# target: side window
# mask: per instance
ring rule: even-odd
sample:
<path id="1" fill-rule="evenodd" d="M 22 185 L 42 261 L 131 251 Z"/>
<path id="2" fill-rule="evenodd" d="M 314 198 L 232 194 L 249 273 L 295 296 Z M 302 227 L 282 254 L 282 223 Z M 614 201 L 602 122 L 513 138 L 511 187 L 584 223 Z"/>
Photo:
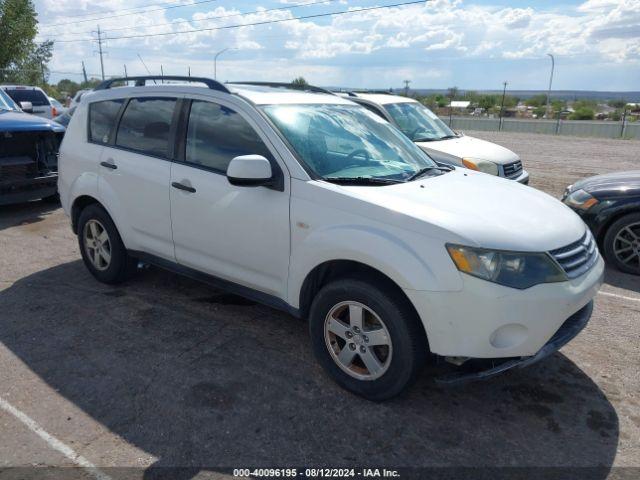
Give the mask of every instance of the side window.
<path id="1" fill-rule="evenodd" d="M 162 157 L 167 157 L 169 153 L 169 133 L 176 102 L 175 98 L 142 97 L 144 98 L 132 98 L 128 104 L 119 123 L 116 139 L 116 145 L 123 147 L 145 154 Z"/>
<path id="2" fill-rule="evenodd" d="M 359 103 L 359 105 L 360 105 L 376 115 L 380 117 L 385 120 L 387 120 L 386 119 L 383 113 L 376 107 L 369 104 L 363 103 Z"/>
<path id="3" fill-rule="evenodd" d="M 261 155 L 271 160 L 271 154 L 251 125 L 232 109 L 214 103 L 194 100 L 191 105 L 187 133 L 185 156 L 185 162 L 206 167 L 225 174 L 231 160 L 236 156 L 254 154 Z"/>
<path id="4" fill-rule="evenodd" d="M 110 140 L 109 135 L 114 130 L 114 126 L 118 112 L 124 100 L 122 99 L 116 99 L 93 103 L 89 105 L 89 140 L 94 142 L 107 144 Z"/>

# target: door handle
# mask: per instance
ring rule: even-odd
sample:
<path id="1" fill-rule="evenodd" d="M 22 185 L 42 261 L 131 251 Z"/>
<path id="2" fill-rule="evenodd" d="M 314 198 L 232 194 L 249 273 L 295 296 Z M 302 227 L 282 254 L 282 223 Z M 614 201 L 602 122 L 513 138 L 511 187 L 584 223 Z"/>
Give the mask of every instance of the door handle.
<path id="1" fill-rule="evenodd" d="M 118 168 L 114 163 L 110 163 L 105 161 L 102 161 L 100 164 L 101 166 L 114 170 Z"/>
<path id="2" fill-rule="evenodd" d="M 191 193 L 195 193 L 196 191 L 196 189 L 192 187 L 184 185 L 184 184 L 177 182 L 172 182 L 172 187 L 173 187 L 180 190 L 186 191 Z"/>

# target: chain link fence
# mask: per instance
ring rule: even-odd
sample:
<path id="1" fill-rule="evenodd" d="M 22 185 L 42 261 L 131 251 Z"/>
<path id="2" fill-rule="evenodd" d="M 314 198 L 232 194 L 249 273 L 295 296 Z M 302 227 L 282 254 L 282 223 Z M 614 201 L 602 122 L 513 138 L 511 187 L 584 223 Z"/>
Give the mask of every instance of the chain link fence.
<path id="1" fill-rule="evenodd" d="M 505 118 L 501 120 L 497 118 L 451 117 L 451 123 L 449 117 L 440 118 L 455 130 L 461 131 L 470 130 L 532 133 L 609 138 L 621 138 L 640 139 L 640 123 L 626 121 L 622 122 L 589 121 L 571 120 L 536 120 Z"/>

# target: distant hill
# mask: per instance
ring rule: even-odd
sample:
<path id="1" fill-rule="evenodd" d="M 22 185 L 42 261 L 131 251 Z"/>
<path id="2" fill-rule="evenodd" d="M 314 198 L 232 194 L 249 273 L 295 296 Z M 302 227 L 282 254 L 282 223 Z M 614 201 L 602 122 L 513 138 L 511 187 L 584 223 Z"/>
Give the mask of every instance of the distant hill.
<path id="1" fill-rule="evenodd" d="M 587 99 L 591 99 L 604 102 L 604 101 L 616 99 L 623 99 L 629 102 L 635 103 L 640 102 L 640 91 L 616 92 L 579 90 L 552 90 L 551 97 L 557 99 L 564 100 Z M 542 94 L 546 95 L 547 91 L 539 90 L 507 90 L 507 94 L 524 99 Z M 447 94 L 447 89 L 410 89 L 411 93 L 422 95 L 441 94 Z M 467 90 L 459 89 L 459 94 L 463 95 L 465 91 L 474 91 L 481 94 L 501 94 L 503 90 L 477 90 L 469 89 Z M 403 89 L 399 88 L 393 92 L 403 92 Z"/>

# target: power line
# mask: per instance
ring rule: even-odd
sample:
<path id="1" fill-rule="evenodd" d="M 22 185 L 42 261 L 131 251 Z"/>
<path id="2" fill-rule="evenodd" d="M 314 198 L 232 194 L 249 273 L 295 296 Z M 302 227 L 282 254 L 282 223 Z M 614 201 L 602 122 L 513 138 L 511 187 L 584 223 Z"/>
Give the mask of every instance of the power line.
<path id="1" fill-rule="evenodd" d="M 131 15 L 131 13 L 120 13 L 120 14 L 102 17 L 59 23 L 55 24 L 43 25 L 39 26 L 42 28 L 49 28 L 58 26 L 62 26 L 96 21 L 101 20 L 113 18 L 117 18 Z M 215 2 L 219 0 L 202 0 L 187 4 L 176 5 L 154 9 L 146 10 L 137 13 L 149 13 L 153 12 L 186 7 L 190 7 L 202 4 Z"/>
<path id="2" fill-rule="evenodd" d="M 226 15 L 222 15 L 218 16 L 199 19 L 179 20 L 165 23 L 148 25 L 144 25 L 145 28 L 151 28 L 174 25 L 178 24 L 211 21 L 215 20 L 261 13 L 266 13 L 276 11 L 286 10 L 316 5 L 332 3 L 339 0 L 316 0 L 316 1 L 273 8 L 269 9 L 257 10 Z M 131 27 L 109 28 L 110 33 L 111 31 L 134 30 L 141 27 L 139 26 L 133 26 Z M 63 37 L 72 36 L 84 35 L 88 33 L 92 33 L 92 31 L 84 31 L 82 32 L 75 32 L 62 34 Z"/>
<path id="3" fill-rule="evenodd" d="M 391 8 L 425 3 L 425 0 L 415 0 L 404 2 L 380 6 L 366 7 L 355 10 L 350 10 L 324 13 L 281 19 L 268 20 L 244 24 L 240 24 L 206 28 L 185 30 L 174 32 L 165 32 L 149 34 L 128 35 L 112 37 L 104 37 L 104 40 L 115 40 L 139 38 L 145 38 L 203 32 L 206 31 L 213 31 L 233 29 L 246 27 L 289 22 L 291 21 L 342 15 Z M 68 43 L 92 41 L 94 39 L 78 39 L 74 40 L 59 40 L 55 43 Z"/>

